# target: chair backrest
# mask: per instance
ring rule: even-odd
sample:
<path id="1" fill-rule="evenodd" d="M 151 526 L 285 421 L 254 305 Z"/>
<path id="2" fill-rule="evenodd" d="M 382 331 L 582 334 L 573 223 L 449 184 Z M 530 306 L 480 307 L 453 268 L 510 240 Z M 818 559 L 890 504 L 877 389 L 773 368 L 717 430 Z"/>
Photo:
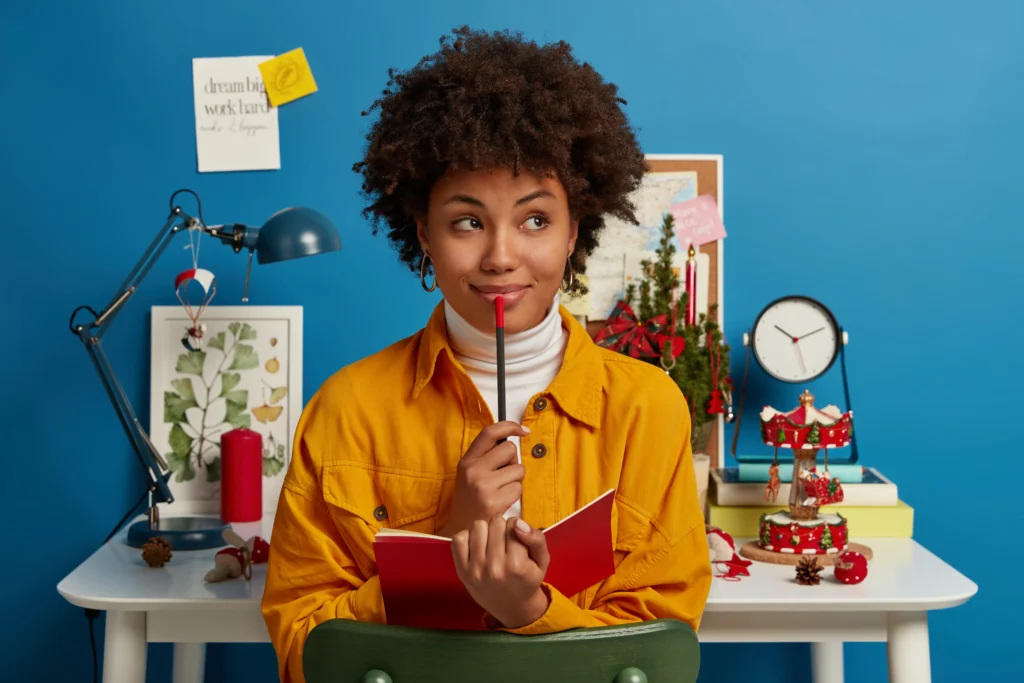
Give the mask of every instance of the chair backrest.
<path id="1" fill-rule="evenodd" d="M 696 683 L 700 664 L 699 642 L 693 630 L 683 622 L 665 619 L 618 626 L 592 627 L 550 634 L 523 636 L 499 632 L 445 631 L 366 623 L 336 618 L 319 624 L 308 634 L 303 655 L 303 667 L 306 683 L 453 683 L 459 681 L 483 681 L 487 683 Z"/>

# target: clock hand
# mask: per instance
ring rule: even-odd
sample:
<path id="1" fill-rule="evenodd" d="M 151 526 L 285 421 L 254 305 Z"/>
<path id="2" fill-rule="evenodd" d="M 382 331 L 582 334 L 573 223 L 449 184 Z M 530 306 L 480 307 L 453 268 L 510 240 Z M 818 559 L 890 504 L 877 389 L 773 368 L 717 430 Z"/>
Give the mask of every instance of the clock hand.
<path id="1" fill-rule="evenodd" d="M 801 371 L 806 374 L 806 366 L 802 354 L 801 350 L 798 344 L 794 343 L 794 348 L 796 349 L 798 357 L 801 367 Z"/>
<path id="2" fill-rule="evenodd" d="M 777 325 L 774 325 L 774 327 L 791 339 L 794 343 L 797 341 L 797 338 L 787 332 L 781 328 Z"/>
<path id="3" fill-rule="evenodd" d="M 800 337 L 800 339 L 802 339 L 821 331 L 825 329 L 824 327 L 821 327 Z"/>

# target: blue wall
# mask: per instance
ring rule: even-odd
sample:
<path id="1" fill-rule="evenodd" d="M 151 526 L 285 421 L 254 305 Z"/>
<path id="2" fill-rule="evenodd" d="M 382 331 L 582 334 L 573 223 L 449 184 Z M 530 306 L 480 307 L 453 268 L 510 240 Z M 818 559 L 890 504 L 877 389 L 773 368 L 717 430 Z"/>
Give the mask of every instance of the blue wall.
<path id="1" fill-rule="evenodd" d="M 725 154 L 727 334 L 735 346 L 762 306 L 775 296 L 800 292 L 825 300 L 851 334 L 848 361 L 863 457 L 895 480 L 917 512 L 916 537 L 980 584 L 980 593 L 964 607 L 931 618 L 934 680 L 1008 679 L 1017 668 L 1008 657 L 1012 629 L 992 622 L 1020 611 L 1021 583 L 1011 577 L 1023 560 L 1011 515 L 1018 512 L 1010 429 L 988 421 L 1011 419 L 1019 394 L 1022 324 L 1011 269 L 1020 257 L 1024 135 L 1022 4 L 1015 2 L 920 0 L 885 3 L 786 1 L 536 2 L 366 2 L 145 3 L 107 0 L 100 2 L 3 3 L 0 13 L 0 63 L 5 64 L 0 152 L 7 282 L 3 414 L 6 473 L 0 479 L 5 535 L 0 572 L 0 633 L 5 681 L 88 679 L 90 663 L 86 618 L 56 594 L 56 583 L 90 554 L 138 494 L 141 476 L 86 354 L 68 331 L 68 315 L 79 304 L 102 306 L 163 221 L 170 192 L 185 185 L 201 193 L 208 222 L 259 222 L 281 206 L 308 204 L 329 213 L 342 227 L 343 253 L 257 270 L 251 293 L 253 304 L 302 304 L 306 310 L 305 399 L 332 371 L 420 327 L 434 303 L 360 217 L 355 173 L 365 122 L 359 114 L 383 87 L 388 66 L 409 67 L 456 24 L 519 29 L 540 40 L 563 38 L 621 88 L 646 151 Z M 197 174 L 191 88 L 191 57 L 278 53 L 304 46 L 321 92 L 280 110 L 282 169 L 276 172 Z M 170 250 L 105 341 L 138 414 L 148 415 L 148 306 L 175 303 L 170 283 L 186 257 Z M 707 646 L 702 681 L 810 681 L 806 645 Z M 209 681 L 254 665 L 265 670 L 254 681 L 274 680 L 270 646 L 213 646 L 208 657 Z M 210 246 L 203 259 L 219 276 L 218 304 L 239 302 L 244 260 Z M 886 681 L 883 645 L 846 646 L 848 681 Z M 794 388 L 771 385 L 754 369 L 747 406 L 794 404 Z M 151 682 L 168 682 L 169 646 L 150 650 Z M 967 468 L 980 462 L 1011 469 L 988 477 L 987 492 L 970 498 L 978 482 Z M 811 388 L 824 401 L 842 402 L 838 371 Z M 978 530 L 969 515 L 987 512 L 999 528 Z M 758 448 L 754 429 L 744 432 L 740 448 Z M 731 355 L 734 368 L 742 368 L 742 346 Z M 776 673 L 763 670 L 767 662 L 784 662 Z"/>

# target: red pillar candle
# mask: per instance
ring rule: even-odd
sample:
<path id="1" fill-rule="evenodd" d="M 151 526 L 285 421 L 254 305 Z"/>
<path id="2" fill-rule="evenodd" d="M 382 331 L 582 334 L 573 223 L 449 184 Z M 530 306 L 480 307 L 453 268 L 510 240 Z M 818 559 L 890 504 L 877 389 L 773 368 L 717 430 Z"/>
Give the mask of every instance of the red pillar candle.
<path id="1" fill-rule="evenodd" d="M 221 519 L 226 522 L 250 522 L 262 520 L 262 437 L 258 432 L 245 428 L 237 428 L 222 435 L 221 442 Z"/>
<path id="2" fill-rule="evenodd" d="M 688 251 L 688 256 L 685 266 L 685 290 L 688 296 L 685 318 L 685 326 L 691 326 L 695 325 L 696 319 L 696 290 L 697 286 L 696 269 L 696 260 L 694 247 L 690 245 Z"/>

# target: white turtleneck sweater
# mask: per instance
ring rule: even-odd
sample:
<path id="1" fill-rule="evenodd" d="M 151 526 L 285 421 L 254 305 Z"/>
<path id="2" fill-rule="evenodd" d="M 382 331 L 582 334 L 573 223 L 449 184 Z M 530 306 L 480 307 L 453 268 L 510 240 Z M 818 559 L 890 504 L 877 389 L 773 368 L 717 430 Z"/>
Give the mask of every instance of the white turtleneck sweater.
<path id="1" fill-rule="evenodd" d="M 561 367 L 568 336 L 562 325 L 557 297 L 542 322 L 529 330 L 505 336 L 505 359 L 506 419 L 521 423 L 527 406 L 532 396 L 547 389 Z M 495 335 L 482 332 L 471 325 L 445 301 L 445 309 L 448 339 L 457 359 L 467 371 L 490 409 L 492 416 L 497 420 L 497 371 Z M 521 515 L 521 500 L 513 504 L 505 514 L 505 518 Z M 509 441 L 514 443 L 521 463 L 520 437 L 510 437 Z"/>

